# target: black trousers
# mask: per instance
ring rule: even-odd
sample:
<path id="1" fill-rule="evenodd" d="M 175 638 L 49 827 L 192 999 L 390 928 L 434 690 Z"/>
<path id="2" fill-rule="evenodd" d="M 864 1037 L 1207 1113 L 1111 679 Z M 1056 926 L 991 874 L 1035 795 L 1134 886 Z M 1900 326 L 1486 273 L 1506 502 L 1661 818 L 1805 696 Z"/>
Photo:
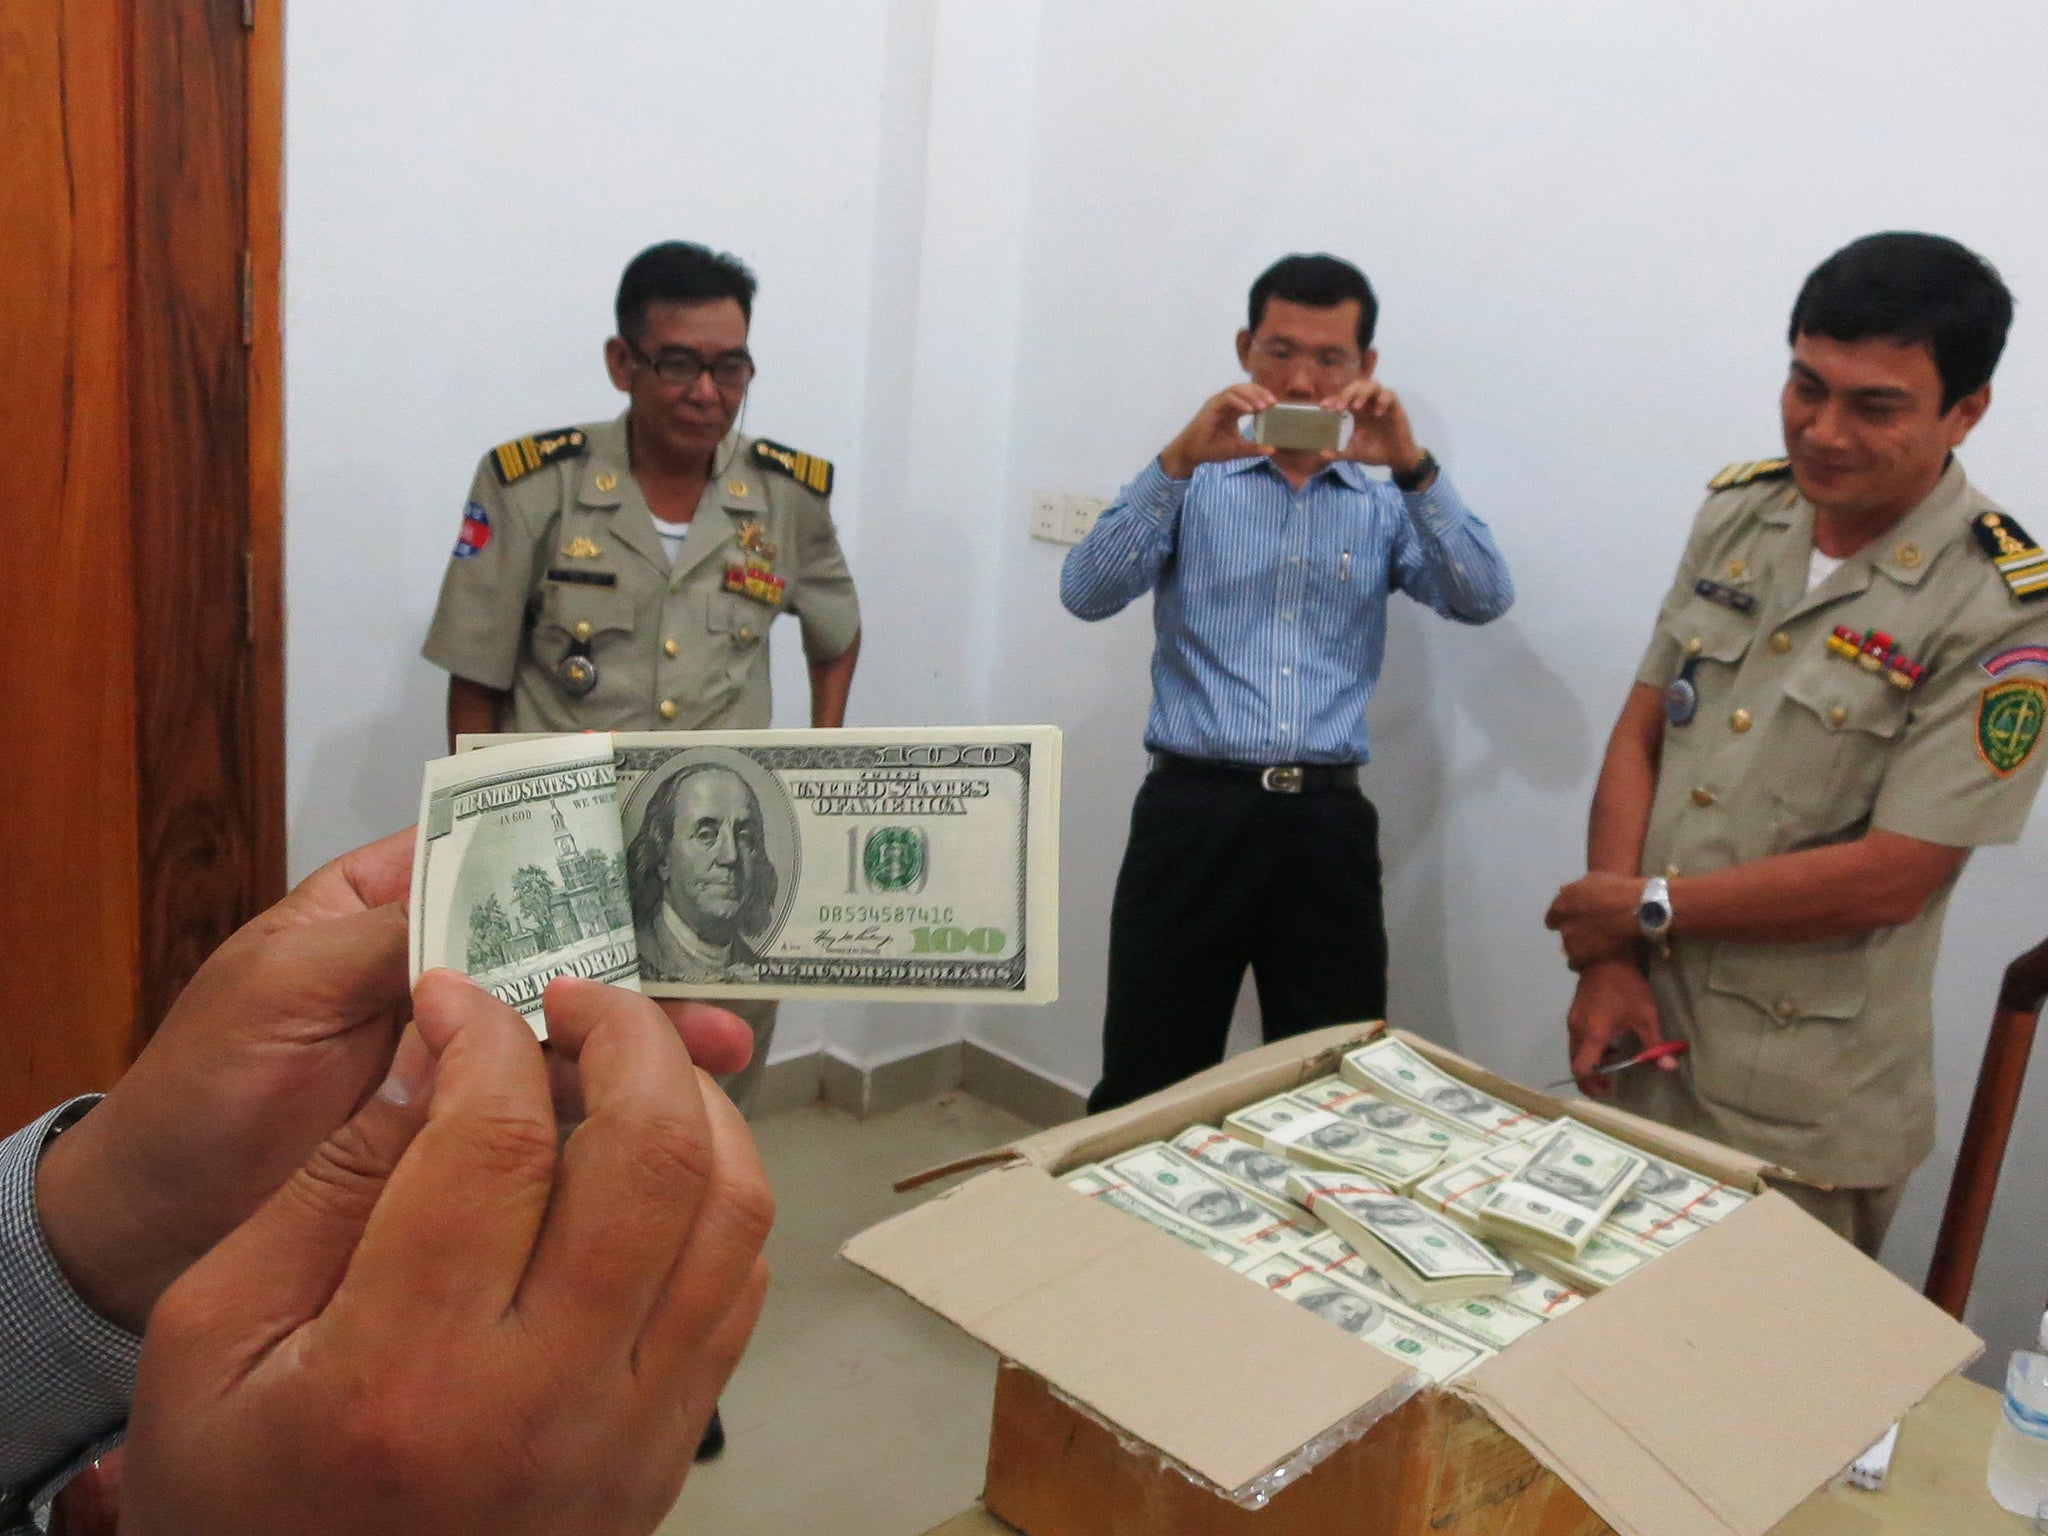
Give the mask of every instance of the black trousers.
<path id="1" fill-rule="evenodd" d="M 1140 789 L 1112 906 L 1103 1077 L 1088 1099 L 1090 1114 L 1120 1106 L 1221 1061 L 1245 967 L 1252 967 L 1267 1041 L 1326 1025 L 1384 1016 L 1387 960 L 1376 810 L 1363 795 L 1350 788 L 1294 795 L 1266 792 L 1254 780 L 1170 776 L 1154 772 Z"/>

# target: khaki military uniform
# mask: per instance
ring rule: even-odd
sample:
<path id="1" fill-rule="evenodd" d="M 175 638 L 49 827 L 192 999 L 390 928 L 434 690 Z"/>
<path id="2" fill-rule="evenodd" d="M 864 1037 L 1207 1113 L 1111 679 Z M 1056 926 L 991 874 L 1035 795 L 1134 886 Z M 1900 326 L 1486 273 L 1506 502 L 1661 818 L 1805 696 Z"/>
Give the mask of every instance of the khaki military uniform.
<path id="1" fill-rule="evenodd" d="M 830 463 L 767 442 L 731 434 L 713 457 L 715 469 L 676 559 L 669 560 L 629 463 L 626 422 L 624 418 L 516 440 L 484 456 L 422 654 L 454 675 L 511 695 L 502 729 L 514 732 L 763 728 L 771 722 L 768 631 L 783 612 L 797 617 L 807 657 L 820 662 L 841 656 L 860 630 L 856 593 L 829 514 Z M 764 1064 L 775 1021 L 775 1004 L 750 1000 L 725 1003 L 753 1026 L 757 1051 L 750 1067 L 727 1087 L 743 1109 Z"/>
<path id="2" fill-rule="evenodd" d="M 734 433 L 724 443 L 679 555 L 670 563 L 629 463 L 624 418 L 516 441 L 487 454 L 473 482 L 461 538 L 448 568 L 423 655 L 452 674 L 511 695 L 506 731 L 761 728 L 771 720 L 768 630 L 782 612 L 797 616 L 807 657 L 823 661 L 841 656 L 859 630 L 858 601 L 829 513 L 830 464 Z"/>
<path id="3" fill-rule="evenodd" d="M 2048 686 L 2048 600 L 2048 561 L 1951 461 L 1933 492 L 1895 527 L 1808 592 L 1813 514 L 1781 462 L 1730 469 L 1702 508 L 1637 678 L 1670 694 L 1642 873 L 1675 879 L 1859 837 L 1872 828 L 1961 849 L 2016 840 L 2030 810 L 2048 753 L 2037 749 Z M 1623 1105 L 1779 1163 L 1813 1180 L 1871 1190 L 1898 1184 L 1930 1152 L 1934 1131 L 1930 986 L 1949 888 L 1909 923 L 1819 942 L 1772 944 L 1680 937 L 1647 968 L 1667 1037 L 1691 1042 L 1683 1071 L 1627 1073 L 1614 1081 Z M 1836 629 L 1891 637 L 1889 657 L 1857 659 Z M 1681 724 L 1690 687 L 1697 710 Z"/>

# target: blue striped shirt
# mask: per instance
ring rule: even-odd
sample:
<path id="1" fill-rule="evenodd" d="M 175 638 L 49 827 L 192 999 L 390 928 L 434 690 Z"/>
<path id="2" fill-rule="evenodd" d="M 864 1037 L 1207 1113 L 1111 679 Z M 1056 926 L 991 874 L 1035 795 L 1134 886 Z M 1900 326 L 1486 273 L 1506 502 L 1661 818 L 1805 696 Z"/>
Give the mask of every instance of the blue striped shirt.
<path id="1" fill-rule="evenodd" d="M 1269 459 L 1250 457 L 1198 466 L 1189 480 L 1172 481 L 1155 459 L 1128 485 L 1064 562 L 1060 597 L 1069 611 L 1088 621 L 1107 618 L 1156 585 L 1153 699 L 1145 745 L 1187 756 L 1252 763 L 1362 763 L 1369 757 L 1366 708 L 1383 663 L 1388 592 L 1399 589 L 1447 617 L 1479 625 L 1502 615 L 1514 599 L 1511 578 L 1486 526 L 1469 512 L 1441 470 L 1426 491 L 1405 494 L 1350 461 L 1326 466 L 1296 492 Z"/>

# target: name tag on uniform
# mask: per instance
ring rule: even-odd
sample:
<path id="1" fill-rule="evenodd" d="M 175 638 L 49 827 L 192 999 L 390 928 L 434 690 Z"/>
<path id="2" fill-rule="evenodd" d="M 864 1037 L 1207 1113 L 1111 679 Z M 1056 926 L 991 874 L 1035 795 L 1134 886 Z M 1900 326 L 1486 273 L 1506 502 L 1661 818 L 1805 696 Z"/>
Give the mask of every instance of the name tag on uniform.
<path id="1" fill-rule="evenodd" d="M 618 579 L 616 573 L 577 569 L 552 568 L 547 571 L 547 579 L 556 582 L 604 587 L 616 587 Z"/>
<path id="2" fill-rule="evenodd" d="M 1756 598 L 1751 594 L 1710 579 L 1702 578 L 1695 583 L 1695 594 L 1744 615 L 1753 612 L 1758 604 Z"/>

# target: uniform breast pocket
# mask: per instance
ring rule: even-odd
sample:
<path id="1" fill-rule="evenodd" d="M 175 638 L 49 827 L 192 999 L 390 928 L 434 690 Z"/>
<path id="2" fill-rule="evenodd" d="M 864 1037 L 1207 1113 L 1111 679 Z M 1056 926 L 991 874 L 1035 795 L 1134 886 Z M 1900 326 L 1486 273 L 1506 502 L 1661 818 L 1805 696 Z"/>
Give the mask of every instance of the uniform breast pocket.
<path id="1" fill-rule="evenodd" d="M 1784 687 L 1786 697 L 1773 747 L 1773 798 L 1790 815 L 1816 831 L 1831 832 L 1851 827 L 1868 816 L 1894 747 L 1908 719 L 1908 693 L 1854 662 L 1819 652 L 1789 672 Z"/>
<path id="2" fill-rule="evenodd" d="M 763 642 L 776 612 L 773 608 L 737 593 L 721 591 L 711 594 L 707 608 L 708 629 L 714 634 L 723 636 L 740 648 L 749 648 Z"/>
<path id="3" fill-rule="evenodd" d="M 1794 945 L 1720 944 L 1708 965 L 1706 1010 L 1699 1022 L 1692 1068 L 1696 1090 L 1710 1100 L 1767 1121 L 1805 1125 L 1822 1123 L 1853 1092 L 1867 1064 L 1859 1060 L 1857 1020 L 1866 1007 L 1868 989 L 1865 935 Z"/>
<path id="4" fill-rule="evenodd" d="M 534 647 L 541 662 L 552 666 L 561 660 L 576 642 L 584 642 L 601 661 L 607 647 L 631 636 L 635 624 L 631 598 L 616 590 L 579 584 L 549 583 L 544 589 L 534 627 Z"/>
<path id="5" fill-rule="evenodd" d="M 1695 735 L 1686 729 L 1703 713 L 1718 711 L 1751 644 L 1755 626 L 1751 618 L 1697 598 L 1681 607 L 1659 626 L 1675 654 L 1671 675 L 1663 680 L 1667 746 L 1684 747 Z"/>

